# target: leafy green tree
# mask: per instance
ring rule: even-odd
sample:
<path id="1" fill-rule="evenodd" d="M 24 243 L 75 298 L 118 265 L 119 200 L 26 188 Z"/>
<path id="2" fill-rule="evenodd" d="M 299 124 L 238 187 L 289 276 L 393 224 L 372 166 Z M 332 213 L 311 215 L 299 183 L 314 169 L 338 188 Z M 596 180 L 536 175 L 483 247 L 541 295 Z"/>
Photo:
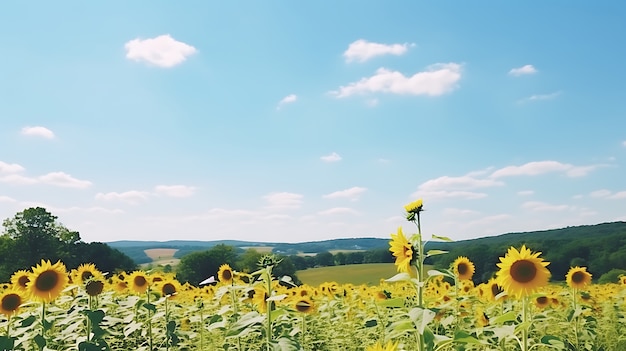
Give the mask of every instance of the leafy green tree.
<path id="1" fill-rule="evenodd" d="M 333 254 L 327 251 L 323 252 L 319 252 L 315 257 L 316 264 L 319 266 L 334 266 L 334 259 Z"/>
<path id="2" fill-rule="evenodd" d="M 197 285 L 202 281 L 212 276 L 217 277 L 217 273 L 221 264 L 227 264 L 232 267 L 236 267 L 237 257 L 237 253 L 234 247 L 222 244 L 219 244 L 206 251 L 201 251 L 193 252 L 182 257 L 178 265 L 176 277 L 181 283 L 188 282 L 193 285 Z"/>

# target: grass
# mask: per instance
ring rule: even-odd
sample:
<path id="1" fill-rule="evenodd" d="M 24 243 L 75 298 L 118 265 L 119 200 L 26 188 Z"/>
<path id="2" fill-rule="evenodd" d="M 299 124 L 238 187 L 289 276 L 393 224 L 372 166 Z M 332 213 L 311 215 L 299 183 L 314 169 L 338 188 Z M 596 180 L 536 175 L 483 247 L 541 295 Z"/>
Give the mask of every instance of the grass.
<path id="1" fill-rule="evenodd" d="M 296 274 L 302 283 L 316 286 L 322 283 L 334 281 L 340 284 L 344 284 L 348 283 L 357 284 L 379 285 L 381 279 L 386 279 L 392 277 L 397 273 L 394 263 L 372 263 L 370 264 L 362 264 L 322 267 L 296 271 Z"/>

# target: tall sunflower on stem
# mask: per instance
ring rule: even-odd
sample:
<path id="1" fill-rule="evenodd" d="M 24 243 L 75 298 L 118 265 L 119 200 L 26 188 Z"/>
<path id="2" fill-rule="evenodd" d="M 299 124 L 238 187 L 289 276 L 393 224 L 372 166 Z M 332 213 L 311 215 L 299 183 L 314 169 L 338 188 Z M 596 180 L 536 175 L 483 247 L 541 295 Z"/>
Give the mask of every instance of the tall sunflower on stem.
<path id="1" fill-rule="evenodd" d="M 572 292 L 572 302 L 573 312 L 575 317 L 573 318 L 576 347 L 579 347 L 579 320 L 580 314 L 576 312 L 578 308 L 577 303 L 577 296 L 579 291 L 584 288 L 591 283 L 592 277 L 591 273 L 587 272 L 587 267 L 577 267 L 571 267 L 566 275 L 566 281 L 567 285 L 571 288 Z"/>
<path id="2" fill-rule="evenodd" d="M 496 274 L 496 281 L 509 296 L 513 296 L 522 300 L 522 323 L 524 326 L 522 329 L 522 338 L 520 345 L 522 351 L 528 351 L 528 336 L 530 321 L 528 314 L 529 304 L 529 296 L 541 288 L 547 285 L 551 276 L 550 271 L 545 267 L 550 264 L 539 257 L 541 252 L 532 253 L 524 244 L 519 251 L 515 247 L 510 247 L 505 256 L 499 258 L 501 262 L 496 265 L 501 269 Z"/>

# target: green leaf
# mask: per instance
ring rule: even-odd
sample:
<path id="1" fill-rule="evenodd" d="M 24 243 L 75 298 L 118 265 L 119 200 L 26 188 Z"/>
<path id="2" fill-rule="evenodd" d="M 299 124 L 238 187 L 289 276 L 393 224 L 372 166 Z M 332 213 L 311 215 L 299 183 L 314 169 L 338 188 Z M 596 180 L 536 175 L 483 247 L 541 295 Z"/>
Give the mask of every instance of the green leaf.
<path id="1" fill-rule="evenodd" d="M 550 345 L 557 348 L 564 349 L 565 345 L 563 341 L 559 338 L 555 336 L 551 335 L 545 335 L 540 340 L 542 344 Z"/>
<path id="2" fill-rule="evenodd" d="M 394 298 L 392 299 L 387 299 L 377 302 L 377 306 L 378 305 L 382 307 L 386 307 L 399 308 L 404 306 L 405 300 L 404 298 Z"/>
<path id="3" fill-rule="evenodd" d="M 44 348 L 46 345 L 46 341 L 44 337 L 42 335 L 38 334 L 33 338 L 35 342 L 38 346 L 40 350 Z"/>
<path id="4" fill-rule="evenodd" d="M 462 343 L 481 344 L 481 341 L 464 331 L 457 331 L 454 336 L 454 341 L 457 342 Z"/>
<path id="5" fill-rule="evenodd" d="M 376 319 L 370 319 L 365 322 L 365 327 L 369 328 L 370 327 L 374 327 L 378 325 L 378 323 Z"/>
<path id="6" fill-rule="evenodd" d="M 405 272 L 401 272 L 388 279 L 384 280 L 387 282 L 394 282 L 405 281 L 409 281 L 411 278 L 409 274 Z"/>
<path id="7" fill-rule="evenodd" d="M 145 303 L 141 306 L 148 310 L 154 313 L 156 312 L 156 306 L 154 304 L 150 303 Z"/>
<path id="8" fill-rule="evenodd" d="M 409 311 L 409 316 L 416 326 L 419 333 L 423 334 L 427 324 L 431 322 L 435 317 L 436 313 L 428 309 L 424 309 L 417 307 Z"/>
<path id="9" fill-rule="evenodd" d="M 21 321 L 20 326 L 21 327 L 23 328 L 31 326 L 37 319 L 38 318 L 34 315 L 32 315 L 28 317 Z"/>
<path id="10" fill-rule="evenodd" d="M 426 257 L 430 257 L 432 256 L 444 254 L 448 253 L 448 251 L 442 250 L 432 249 L 434 250 L 429 250 L 426 255 Z"/>
<path id="11" fill-rule="evenodd" d="M 435 235 L 433 233 L 432 238 L 435 239 L 441 240 L 443 241 L 448 242 L 452 242 L 455 241 L 449 238 L 448 237 Z"/>
<path id="12" fill-rule="evenodd" d="M 490 324 L 494 325 L 498 325 L 502 324 L 506 322 L 515 321 L 517 318 L 517 313 L 513 311 L 510 311 L 506 313 L 496 317 L 491 318 L 490 320 Z"/>
<path id="13" fill-rule="evenodd" d="M 15 338 L 4 335 L 2 336 L 0 336 L 0 349 L 3 350 L 14 350 L 14 344 L 16 339 Z"/>

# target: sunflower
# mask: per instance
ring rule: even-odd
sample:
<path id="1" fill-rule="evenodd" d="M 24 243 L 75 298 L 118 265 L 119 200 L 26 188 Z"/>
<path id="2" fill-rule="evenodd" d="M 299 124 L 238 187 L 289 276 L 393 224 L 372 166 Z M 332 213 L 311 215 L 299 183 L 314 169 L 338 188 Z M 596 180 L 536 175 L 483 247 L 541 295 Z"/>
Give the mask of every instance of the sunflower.
<path id="1" fill-rule="evenodd" d="M 591 273 L 587 272 L 585 267 L 577 267 L 571 267 L 566 275 L 566 281 L 568 286 L 575 289 L 581 289 L 585 287 L 591 283 L 591 279 L 592 277 Z"/>
<path id="2" fill-rule="evenodd" d="M 302 298 L 295 301 L 294 305 L 295 309 L 299 312 L 306 313 L 310 313 L 314 311 L 315 307 L 314 303 L 308 298 Z"/>
<path id="3" fill-rule="evenodd" d="M 473 263 L 466 257 L 460 256 L 452 263 L 453 270 L 455 275 L 457 276 L 459 280 L 470 280 L 475 272 L 475 267 Z"/>
<path id="4" fill-rule="evenodd" d="M 69 280 L 66 268 L 62 262 L 58 261 L 54 264 L 49 261 L 42 260 L 41 263 L 34 267 L 28 277 L 27 290 L 30 294 L 33 297 L 44 302 L 50 302 L 56 299 L 67 285 Z"/>
<path id="5" fill-rule="evenodd" d="M 490 301 L 495 301 L 497 300 L 497 296 L 504 292 L 502 288 L 498 283 L 495 278 L 491 278 L 486 284 L 486 295 Z M 503 297 L 501 296 L 501 298 L 505 298 Z"/>
<path id="6" fill-rule="evenodd" d="M 531 253 L 531 251 L 523 245 L 520 251 L 511 246 L 505 257 L 499 257 L 500 261 L 497 265 L 500 269 L 496 274 L 496 279 L 498 283 L 508 294 L 517 296 L 518 298 L 529 295 L 539 288 L 547 285 L 551 275 L 549 271 L 546 267 L 549 263 L 538 257 L 542 252 Z"/>
<path id="7" fill-rule="evenodd" d="M 488 326 L 489 324 L 489 318 L 486 314 L 482 309 L 478 309 L 476 312 L 476 322 L 478 326 L 483 327 Z"/>
<path id="8" fill-rule="evenodd" d="M 182 288 L 181 284 L 176 280 L 174 279 L 168 279 L 161 282 L 160 282 L 158 286 L 162 296 L 167 298 L 169 299 L 173 298 L 178 294 L 181 292 Z"/>
<path id="9" fill-rule="evenodd" d="M 267 300 L 269 296 L 266 290 L 263 288 L 256 287 L 247 293 L 247 298 L 251 298 L 252 302 L 257 308 L 260 313 L 265 313 L 267 310 Z"/>
<path id="10" fill-rule="evenodd" d="M 390 246 L 389 251 L 396 257 L 395 264 L 399 272 L 409 272 L 410 263 L 413 259 L 413 246 L 407 239 L 404 235 L 400 226 L 396 234 L 391 234 L 392 240 L 388 241 Z"/>
<path id="11" fill-rule="evenodd" d="M 146 292 L 149 286 L 148 276 L 145 272 L 141 271 L 134 271 L 125 280 L 128 284 L 128 288 L 135 293 L 142 294 Z"/>
<path id="12" fill-rule="evenodd" d="M 618 282 L 622 284 L 622 285 L 626 285 L 626 275 L 621 275 L 619 278 Z"/>
<path id="13" fill-rule="evenodd" d="M 21 305 L 26 301 L 23 295 L 23 291 L 16 289 L 8 289 L 0 294 L 0 313 L 1 313 L 8 317 L 17 314 Z"/>
<path id="14" fill-rule="evenodd" d="M 234 274 L 232 269 L 228 264 L 224 264 L 219 267 L 218 273 L 217 273 L 219 281 L 225 283 L 231 283 L 233 280 Z"/>
<path id="15" fill-rule="evenodd" d="M 548 307 L 551 303 L 551 299 L 544 295 L 540 295 L 542 296 L 537 296 L 534 300 L 535 306 L 541 309 Z"/>
<path id="16" fill-rule="evenodd" d="M 82 264 L 75 269 L 70 272 L 73 283 L 80 285 L 84 285 L 88 280 L 93 279 L 104 281 L 104 275 L 97 269 L 93 263 L 89 263 L 87 264 Z"/>
<path id="17" fill-rule="evenodd" d="M 25 270 L 19 270 L 15 272 L 11 276 L 10 280 L 13 286 L 17 289 L 21 291 L 26 291 L 27 285 L 29 281 L 29 272 Z"/>
<path id="18" fill-rule="evenodd" d="M 101 294 L 103 292 L 104 288 L 104 283 L 102 280 L 94 279 L 89 279 L 85 284 L 85 290 L 89 296 L 97 296 Z"/>
<path id="19" fill-rule="evenodd" d="M 398 346 L 398 342 L 394 342 L 390 341 L 385 345 L 384 346 L 379 342 L 377 342 L 377 343 L 366 348 L 366 351 L 396 351 Z"/>
<path id="20" fill-rule="evenodd" d="M 418 200 L 412 202 L 404 206 L 405 209 L 407 213 L 406 216 L 407 220 L 411 221 L 415 220 L 415 216 L 420 212 L 423 210 L 423 204 L 422 199 L 418 199 Z"/>

